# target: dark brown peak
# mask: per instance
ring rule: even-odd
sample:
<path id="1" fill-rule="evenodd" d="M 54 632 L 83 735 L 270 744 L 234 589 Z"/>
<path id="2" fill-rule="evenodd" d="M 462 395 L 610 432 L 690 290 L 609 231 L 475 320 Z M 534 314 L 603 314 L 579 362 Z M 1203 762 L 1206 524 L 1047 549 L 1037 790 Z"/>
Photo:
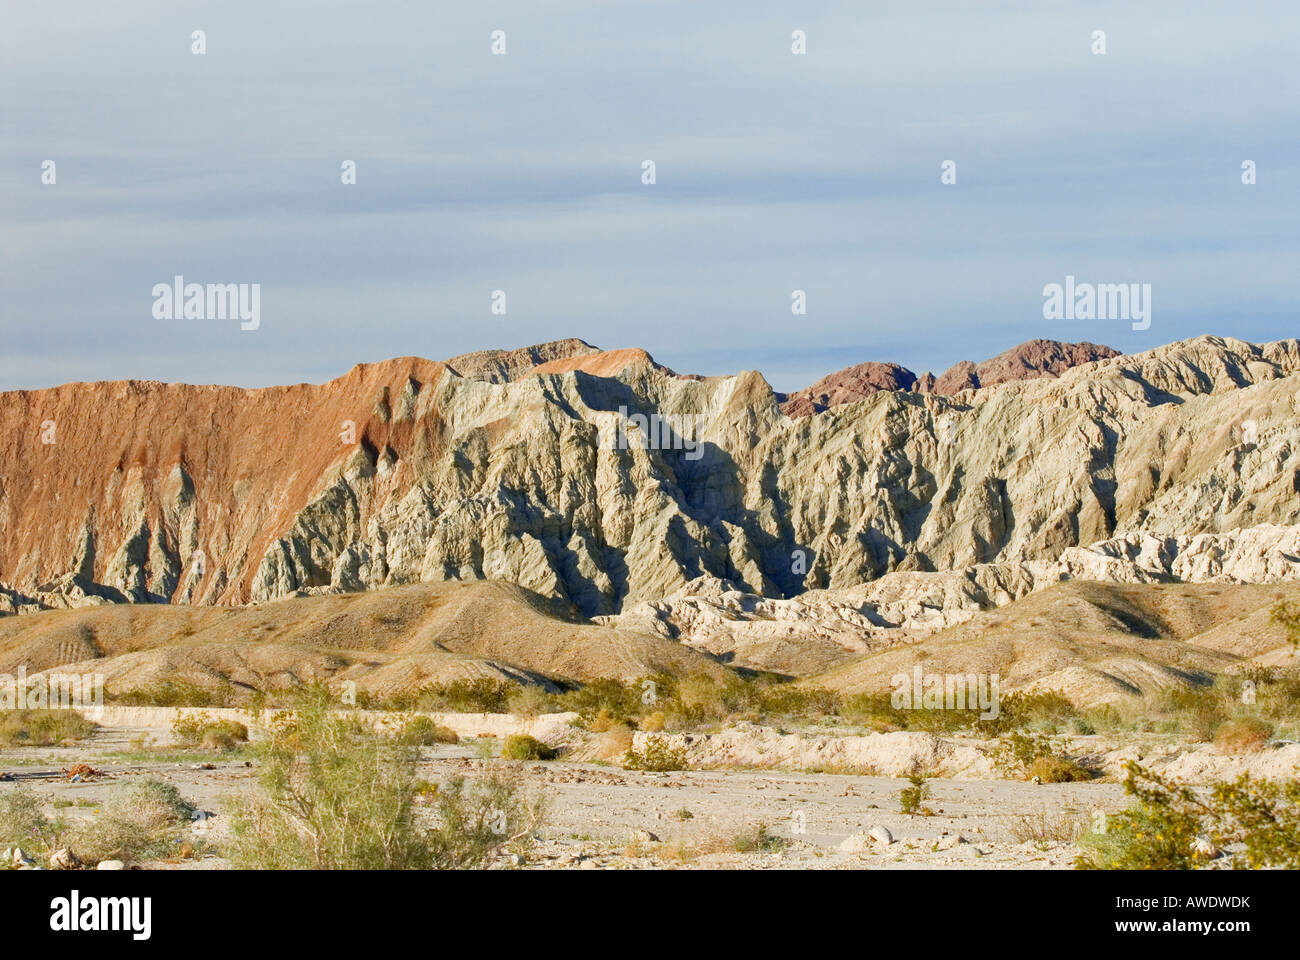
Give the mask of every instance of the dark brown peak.
<path id="1" fill-rule="evenodd" d="M 977 365 L 969 361 L 961 361 L 934 379 L 931 392 L 948 395 L 967 389 L 976 389 L 982 386 Z"/>
<path id="2" fill-rule="evenodd" d="M 917 381 L 916 374 L 899 364 L 868 361 L 839 371 L 821 379 L 806 389 L 788 395 L 781 407 L 788 416 L 799 417 L 863 398 L 877 392 L 885 391 L 910 390 Z"/>
<path id="3" fill-rule="evenodd" d="M 1015 380 L 1033 379 L 1041 377 L 1054 377 L 1075 366 L 1120 355 L 1119 351 L 1107 346 L 1086 342 L 1070 343 L 1046 339 L 1033 339 L 977 364 L 962 360 L 936 379 L 934 393 L 951 394 L 967 389 L 977 389 Z"/>
<path id="4" fill-rule="evenodd" d="M 1075 366 L 1120 355 L 1119 351 L 1107 346 L 1087 342 L 1069 343 L 1046 339 L 1034 339 L 1021 344 L 980 363 L 964 360 L 954 365 L 937 377 L 928 372 L 918 377 L 905 367 L 891 363 L 867 362 L 831 374 L 809 387 L 783 397 L 782 410 L 792 418 L 805 416 L 885 390 L 902 390 L 949 395 L 968 389 L 978 389 L 1014 380 L 1054 377 Z"/>

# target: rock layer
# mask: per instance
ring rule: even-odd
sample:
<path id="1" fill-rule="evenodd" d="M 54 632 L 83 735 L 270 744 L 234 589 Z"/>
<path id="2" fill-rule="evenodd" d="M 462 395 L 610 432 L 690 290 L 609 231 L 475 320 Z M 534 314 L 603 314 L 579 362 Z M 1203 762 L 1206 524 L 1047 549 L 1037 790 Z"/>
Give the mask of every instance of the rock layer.
<path id="1" fill-rule="evenodd" d="M 760 374 L 687 381 L 658 366 L 643 352 L 585 353 L 479 363 L 479 380 L 441 363 L 411 357 L 358 367 L 334 382 L 253 390 L 145 382 L 80 384 L 0 395 L 5 440 L 0 449 L 0 569 L 10 607 L 95 604 L 119 600 L 233 604 L 303 593 L 370 589 L 420 581 L 492 578 L 571 601 L 590 616 L 669 596 L 703 575 L 729 581 L 742 592 L 769 597 L 856 586 L 896 571 L 960 571 L 980 565 L 1057 562 L 1073 547 L 1132 537 L 1177 538 L 1300 522 L 1300 341 L 1260 344 L 1203 336 L 1140 354 L 1099 360 L 1049 378 L 1014 381 L 950 396 L 887 390 L 800 420 L 786 417 Z"/>

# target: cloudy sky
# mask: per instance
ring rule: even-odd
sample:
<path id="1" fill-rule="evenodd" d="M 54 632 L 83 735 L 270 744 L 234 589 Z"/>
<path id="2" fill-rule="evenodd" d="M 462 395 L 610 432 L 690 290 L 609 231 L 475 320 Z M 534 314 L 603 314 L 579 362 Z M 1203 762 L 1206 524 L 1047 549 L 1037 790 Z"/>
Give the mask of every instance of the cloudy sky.
<path id="1" fill-rule="evenodd" d="M 985 357 L 1031 337 L 1100 341 L 1130 352 L 1205 332 L 1261 340 L 1298 335 L 1295 284 L 1300 272 L 1300 5 L 1286 2 L 849 2 L 521 0 L 517 2 L 184 2 L 7 4 L 0 40 L 0 389 L 124 377 L 253 385 L 333 378 L 355 363 L 411 353 L 432 358 L 576 335 L 604 347 L 642 346 L 676 370 L 709 374 L 759 368 L 778 389 L 795 389 L 834 369 L 867 359 L 894 360 L 920 371 Z M 1137 333 L 1126 320 L 1044 321 L 1042 288 L 1070 274 L 1083 281 L 1152 284 L 1152 327 Z M 261 328 L 244 332 L 231 320 L 155 320 L 151 287 L 178 275 L 199 283 L 261 283 Z M 807 291 L 807 316 L 790 314 L 793 289 Z M 489 311 L 495 289 L 507 291 L 507 315 Z M 357 184 L 341 184 L 342 161 L 356 161 Z M 1242 161 L 1255 161 L 1258 184 L 1241 184 Z M 807 55 L 791 53 L 793 30 L 806 31 Z M 507 55 L 491 54 L 491 33 L 505 31 Z M 944 160 L 956 162 L 957 184 L 939 182 Z M 193 30 L 206 31 L 206 55 L 191 53 Z M 56 161 L 57 183 L 41 184 L 43 161 Z M 640 182 L 645 159 L 656 162 L 657 184 Z M 1096 29 L 1106 31 L 1106 55 L 1090 52 Z"/>

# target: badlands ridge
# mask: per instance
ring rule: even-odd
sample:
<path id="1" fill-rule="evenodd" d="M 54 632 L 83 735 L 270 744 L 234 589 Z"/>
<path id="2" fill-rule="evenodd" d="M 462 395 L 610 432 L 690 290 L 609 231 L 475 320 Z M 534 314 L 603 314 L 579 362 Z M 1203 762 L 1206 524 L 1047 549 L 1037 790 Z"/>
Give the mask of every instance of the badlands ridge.
<path id="1" fill-rule="evenodd" d="M 1088 702 L 1211 675 L 1289 649 L 1266 612 L 1300 577 L 1300 342 L 1251 343 L 1206 336 L 1130 356 L 1096 345 L 1034 341 L 991 360 L 920 378 L 895 365 L 860 364 L 786 397 L 754 372 L 707 378 L 677 375 L 640 350 L 601 351 L 577 339 L 435 361 L 407 357 L 359 366 L 327 384 L 248 389 L 149 382 L 80 383 L 0 395 L 5 440 L 0 456 L 0 609 L 26 615 L 0 620 L 0 670 L 94 663 L 120 690 L 168 677 L 259 686 L 341 676 L 385 692 L 455 676 L 492 675 L 531 683 L 741 666 L 867 689 L 921 649 L 958 667 L 1001 662 L 1013 685 L 1053 687 Z M 697 453 L 617 441 L 619 417 L 638 414 L 689 426 Z"/>

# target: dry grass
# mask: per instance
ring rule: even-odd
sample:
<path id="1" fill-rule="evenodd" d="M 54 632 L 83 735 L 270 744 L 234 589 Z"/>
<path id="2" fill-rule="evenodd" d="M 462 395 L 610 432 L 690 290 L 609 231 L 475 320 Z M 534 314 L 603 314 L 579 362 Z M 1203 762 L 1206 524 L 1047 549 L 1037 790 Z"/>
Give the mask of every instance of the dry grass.
<path id="1" fill-rule="evenodd" d="M 106 860 L 121 860 L 129 864 L 137 861 L 162 859 L 175 853 L 196 809 L 181 797 L 174 784 L 151 778 L 133 784 L 108 801 L 93 820 L 76 826 L 63 840 L 87 866 Z"/>
<path id="2" fill-rule="evenodd" d="M 79 740 L 90 736 L 98 726 L 73 710 L 61 709 L 55 710 L 41 709 L 37 710 L 0 711 L 0 746 L 8 747 L 21 746 L 50 746 L 68 739 Z"/>
<path id="3" fill-rule="evenodd" d="M 1260 751 L 1273 733 L 1273 726 L 1266 721 L 1256 718 L 1244 718 L 1230 720 L 1222 724 L 1215 733 L 1213 742 L 1216 750 L 1221 754 L 1242 754 Z"/>
<path id="4" fill-rule="evenodd" d="M 1007 831 L 1015 843 L 1031 842 L 1037 844 L 1062 843 L 1075 843 L 1088 827 L 1089 821 L 1080 815 L 1064 813 L 1050 814 L 1046 810 L 1020 815 L 1012 820 Z"/>
<path id="5" fill-rule="evenodd" d="M 1086 781 L 1092 778 L 1091 772 L 1077 763 L 1067 758 L 1059 756 L 1039 756 L 1032 761 L 1027 769 L 1026 776 L 1030 779 L 1038 778 L 1042 783 L 1061 783 Z"/>

